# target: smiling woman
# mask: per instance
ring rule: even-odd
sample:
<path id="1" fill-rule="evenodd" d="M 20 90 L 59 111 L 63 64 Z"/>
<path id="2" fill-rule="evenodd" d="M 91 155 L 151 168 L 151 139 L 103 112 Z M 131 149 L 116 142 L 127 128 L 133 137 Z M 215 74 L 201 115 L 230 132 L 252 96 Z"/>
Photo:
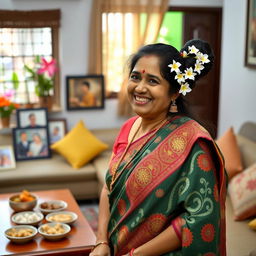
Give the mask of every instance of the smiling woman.
<path id="1" fill-rule="evenodd" d="M 226 191 L 226 185 L 223 159 L 214 141 L 204 127 L 192 119 L 184 103 L 184 96 L 194 88 L 196 81 L 211 69 L 213 62 L 213 55 L 209 43 L 199 40 L 192 40 L 187 42 L 180 52 L 170 45 L 160 44 L 145 45 L 131 58 L 127 92 L 128 97 L 133 110 L 137 115 L 126 122 L 122 127 L 113 147 L 113 152 L 106 178 L 106 183 L 101 194 L 99 210 L 99 222 L 97 236 L 97 242 L 90 256 L 114 255 L 118 256 L 145 255 L 164 256 L 191 255 L 191 251 L 196 255 L 226 255 L 225 240 L 225 221 L 224 210 Z"/>

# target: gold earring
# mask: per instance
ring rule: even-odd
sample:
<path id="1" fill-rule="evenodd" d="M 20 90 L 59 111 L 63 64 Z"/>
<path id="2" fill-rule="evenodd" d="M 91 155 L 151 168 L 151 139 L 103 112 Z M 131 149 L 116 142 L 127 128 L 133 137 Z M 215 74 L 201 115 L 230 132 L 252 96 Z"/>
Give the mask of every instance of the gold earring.
<path id="1" fill-rule="evenodd" d="M 170 113 L 177 113 L 178 112 L 178 108 L 175 100 L 171 100 L 171 104 L 169 110 Z"/>

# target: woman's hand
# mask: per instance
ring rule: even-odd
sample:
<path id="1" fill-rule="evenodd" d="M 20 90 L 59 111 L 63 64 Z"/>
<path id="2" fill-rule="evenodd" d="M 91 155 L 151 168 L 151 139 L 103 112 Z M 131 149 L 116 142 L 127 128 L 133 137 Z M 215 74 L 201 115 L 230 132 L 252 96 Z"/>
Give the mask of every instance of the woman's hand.
<path id="1" fill-rule="evenodd" d="M 88 255 L 91 256 L 111 256 L 110 251 L 110 250 L 109 246 L 105 244 L 102 244 L 98 246 Z"/>

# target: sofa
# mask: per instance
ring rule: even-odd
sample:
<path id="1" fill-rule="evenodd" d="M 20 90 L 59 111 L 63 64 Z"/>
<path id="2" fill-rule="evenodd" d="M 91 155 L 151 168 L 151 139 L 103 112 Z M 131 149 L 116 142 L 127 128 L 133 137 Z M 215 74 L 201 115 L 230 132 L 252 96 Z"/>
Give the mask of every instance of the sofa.
<path id="1" fill-rule="evenodd" d="M 248 226 L 249 219 L 241 221 L 235 221 L 234 218 L 235 218 L 233 208 L 231 202 L 230 196 L 228 194 L 226 202 L 226 219 L 227 241 L 227 256 L 256 256 L 256 232 L 250 229 Z M 240 128 L 236 135 L 236 139 L 241 155 L 243 165 L 244 169 L 250 166 L 254 163 L 256 163 L 256 123 L 249 122 L 245 122 Z"/>
<path id="2" fill-rule="evenodd" d="M 51 159 L 25 161 L 16 163 L 17 167 L 13 170 L 4 171 L 0 173 L 0 193 L 13 192 L 20 191 L 25 188 L 32 191 L 37 190 L 69 188 L 72 192 L 76 199 L 88 199 L 97 198 L 104 182 L 104 179 L 111 153 L 112 146 L 119 129 L 98 129 L 91 132 L 99 139 L 109 145 L 109 149 L 103 152 L 83 167 L 77 170 L 72 168 L 63 157 L 54 153 Z M 241 221 L 235 221 L 233 210 L 229 196 L 227 196 L 226 205 L 227 242 L 227 256 L 256 256 L 256 232 L 251 230 L 247 224 L 249 220 Z M 240 150 L 244 167 L 249 166 L 256 161 L 256 124 L 248 122 L 243 124 L 236 137 Z M 11 134 L 0 134 L 0 144 L 7 145 L 12 143 Z"/>
<path id="3" fill-rule="evenodd" d="M 15 169 L 1 171 L 0 176 L 0 193 L 16 193 L 26 189 L 30 191 L 67 188 L 71 191 L 75 198 L 79 200 L 98 198 L 107 168 L 107 165 L 109 161 L 114 140 L 119 130 L 118 128 L 114 129 L 99 129 L 91 131 L 97 138 L 108 145 L 108 149 L 100 154 L 84 166 L 78 169 L 73 169 L 62 156 L 56 153 L 52 152 L 52 158 L 26 161 L 17 161 Z M 0 134 L 0 145 L 12 145 L 12 139 L 11 130 L 7 131 L 2 131 Z"/>

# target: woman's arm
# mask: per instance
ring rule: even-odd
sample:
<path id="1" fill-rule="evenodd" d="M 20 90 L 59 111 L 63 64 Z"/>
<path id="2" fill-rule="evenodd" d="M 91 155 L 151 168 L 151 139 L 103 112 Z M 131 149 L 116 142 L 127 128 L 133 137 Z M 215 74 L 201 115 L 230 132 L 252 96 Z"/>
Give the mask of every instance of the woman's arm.
<path id="1" fill-rule="evenodd" d="M 179 238 L 178 238 L 174 229 L 173 226 L 170 226 L 167 228 L 157 236 L 151 240 L 144 244 L 134 250 L 133 255 L 136 256 L 156 256 L 161 255 L 168 252 L 173 251 L 181 247 L 181 242 Z"/>
<path id="2" fill-rule="evenodd" d="M 107 231 L 109 219 L 110 218 L 109 205 L 108 193 L 109 193 L 108 189 L 106 185 L 104 185 L 101 194 L 100 198 L 99 211 L 98 224 L 98 228 L 96 244 L 100 243 L 101 242 L 108 242 L 108 238 Z M 108 245 L 104 244 L 99 244 L 90 254 L 90 256 L 110 256 L 110 249 Z"/>
<path id="3" fill-rule="evenodd" d="M 100 200 L 99 209 L 98 228 L 97 237 L 97 241 L 99 240 L 104 241 L 108 241 L 107 230 L 109 219 L 110 218 L 109 205 L 108 193 L 109 193 L 108 189 L 106 185 L 104 185 L 101 193 Z"/>

